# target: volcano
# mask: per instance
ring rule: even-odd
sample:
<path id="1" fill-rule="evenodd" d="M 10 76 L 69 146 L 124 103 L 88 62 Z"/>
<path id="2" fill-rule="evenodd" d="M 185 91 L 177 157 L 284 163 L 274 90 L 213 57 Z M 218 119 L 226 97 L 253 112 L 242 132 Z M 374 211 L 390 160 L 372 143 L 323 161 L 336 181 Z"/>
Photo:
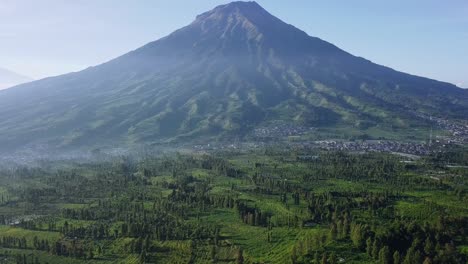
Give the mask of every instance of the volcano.
<path id="1" fill-rule="evenodd" d="M 377 128 L 381 130 L 410 129 L 425 125 L 423 120 L 415 119 L 415 113 L 440 116 L 450 119 L 466 119 L 468 115 L 468 91 L 451 84 L 403 73 L 351 54 L 317 37 L 313 37 L 273 16 L 255 2 L 234 2 L 213 9 L 196 17 L 195 21 L 165 37 L 103 64 L 77 72 L 32 82 L 0 92 L 0 145 L 3 150 L 39 144 L 57 147 L 92 146 L 118 146 L 164 142 L 231 139 L 248 137 L 254 129 L 279 122 L 297 126 L 330 128 L 343 127 L 364 131 Z"/>

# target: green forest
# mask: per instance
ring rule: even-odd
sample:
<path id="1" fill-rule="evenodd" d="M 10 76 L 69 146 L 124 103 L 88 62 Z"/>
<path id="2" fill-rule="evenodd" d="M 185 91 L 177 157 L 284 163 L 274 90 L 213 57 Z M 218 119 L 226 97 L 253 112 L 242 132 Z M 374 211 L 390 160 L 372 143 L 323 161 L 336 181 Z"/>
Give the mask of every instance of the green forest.
<path id="1" fill-rule="evenodd" d="M 397 155 L 372 152 L 368 153 L 272 148 L 258 150 L 224 151 L 157 154 L 149 153 L 125 156 L 112 156 L 96 152 L 91 159 L 56 161 L 42 160 L 33 165 L 4 164 L 0 171 L 0 263 L 7 263 L 237 263 L 313 263 L 322 264 L 355 263 L 409 264 L 424 263 L 466 263 L 468 254 L 468 174 L 466 149 L 459 149 L 415 159 Z"/>

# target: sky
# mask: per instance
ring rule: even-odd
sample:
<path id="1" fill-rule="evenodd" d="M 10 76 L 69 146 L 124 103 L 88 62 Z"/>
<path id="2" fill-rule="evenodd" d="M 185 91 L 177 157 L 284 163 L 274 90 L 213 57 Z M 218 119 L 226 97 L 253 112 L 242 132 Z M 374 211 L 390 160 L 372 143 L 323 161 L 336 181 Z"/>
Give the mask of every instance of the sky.
<path id="1" fill-rule="evenodd" d="M 229 1 L 216 0 L 16 0 L 0 0 L 0 66 L 30 77 L 37 79 L 79 70 L 102 63 L 164 36 L 179 28 L 191 23 L 197 15 Z M 335 0 L 258 0 L 257 2 L 274 15 L 314 36 L 321 38 L 353 54 L 395 69 L 413 74 L 453 83 L 459 86 L 468 88 L 468 0 L 441 1 L 437 0 L 394 0 L 390 1 L 358 0 L 349 1 Z"/>

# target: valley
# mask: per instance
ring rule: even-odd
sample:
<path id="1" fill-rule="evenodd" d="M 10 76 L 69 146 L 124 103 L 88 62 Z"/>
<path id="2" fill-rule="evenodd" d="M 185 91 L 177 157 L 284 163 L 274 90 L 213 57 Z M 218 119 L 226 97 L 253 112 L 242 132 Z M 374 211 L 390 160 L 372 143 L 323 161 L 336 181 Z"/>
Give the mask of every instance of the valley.
<path id="1" fill-rule="evenodd" d="M 0 255 L 5 263 L 295 263 L 352 263 L 392 263 L 396 258 L 403 263 L 421 263 L 427 259 L 434 263 L 464 263 L 468 252 L 467 229 L 467 167 L 447 167 L 446 164 L 467 165 L 466 149 L 455 149 L 445 154 L 432 154 L 407 164 L 403 156 L 374 152 L 362 153 L 327 150 L 290 149 L 266 147 L 258 150 L 218 150 L 203 154 L 177 153 L 158 155 L 149 153 L 129 156 L 113 156 L 95 153 L 92 160 L 40 161 L 38 166 L 4 165 L 0 171 L 1 194 L 0 213 Z"/>

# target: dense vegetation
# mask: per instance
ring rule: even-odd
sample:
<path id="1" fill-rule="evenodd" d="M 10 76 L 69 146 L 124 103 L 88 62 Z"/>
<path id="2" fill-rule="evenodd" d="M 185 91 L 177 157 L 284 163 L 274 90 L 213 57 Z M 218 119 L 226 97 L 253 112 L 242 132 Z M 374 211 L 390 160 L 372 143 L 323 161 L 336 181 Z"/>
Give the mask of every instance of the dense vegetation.
<path id="1" fill-rule="evenodd" d="M 402 157 L 379 153 L 357 154 L 340 152 L 290 151 L 268 149 L 259 153 L 172 154 L 164 156 L 144 155 L 139 158 L 120 157 L 114 158 L 96 154 L 96 161 L 76 162 L 42 162 L 37 166 L 6 166 L 0 172 L 0 256 L 7 263 L 302 263 L 466 263 L 468 250 L 468 216 L 467 169 L 460 167 L 445 167 L 446 162 L 460 158 L 456 153 L 445 155 L 438 154 L 416 161 L 405 161 Z"/>

